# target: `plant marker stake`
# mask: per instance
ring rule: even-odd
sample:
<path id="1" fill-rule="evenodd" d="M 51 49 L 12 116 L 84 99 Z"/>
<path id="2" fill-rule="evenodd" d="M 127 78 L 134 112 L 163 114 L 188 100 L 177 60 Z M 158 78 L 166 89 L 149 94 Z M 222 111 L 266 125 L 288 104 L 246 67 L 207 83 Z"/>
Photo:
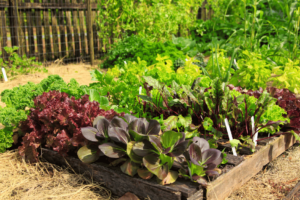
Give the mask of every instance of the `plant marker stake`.
<path id="1" fill-rule="evenodd" d="M 142 86 L 140 86 L 139 89 L 139 95 L 141 95 L 142 91 Z"/>
<path id="2" fill-rule="evenodd" d="M 255 130 L 254 121 L 254 116 L 251 117 L 252 131 L 253 137 L 253 141 L 255 145 L 256 146 L 257 146 L 257 142 L 258 132 L 255 132 L 254 128 Z"/>
<path id="3" fill-rule="evenodd" d="M 237 67 L 237 69 L 239 69 L 238 65 L 236 61 L 236 59 L 234 59 L 234 63 Z"/>
<path id="4" fill-rule="evenodd" d="M 184 59 L 187 61 L 188 61 L 188 59 Z"/>
<path id="5" fill-rule="evenodd" d="M 127 65 L 127 63 L 128 62 L 124 61 L 124 64 Z"/>
<path id="6" fill-rule="evenodd" d="M 6 73 L 4 68 L 2 66 L 2 71 L 5 82 L 7 82 L 8 81 Z"/>
<path id="7" fill-rule="evenodd" d="M 229 140 L 233 140 L 232 134 L 229 126 L 228 120 L 226 117 L 225 119 L 224 122 L 225 120 L 225 125 L 228 133 L 229 139 Z M 234 156 L 238 156 L 237 155 L 235 147 L 232 147 L 232 151 Z"/>

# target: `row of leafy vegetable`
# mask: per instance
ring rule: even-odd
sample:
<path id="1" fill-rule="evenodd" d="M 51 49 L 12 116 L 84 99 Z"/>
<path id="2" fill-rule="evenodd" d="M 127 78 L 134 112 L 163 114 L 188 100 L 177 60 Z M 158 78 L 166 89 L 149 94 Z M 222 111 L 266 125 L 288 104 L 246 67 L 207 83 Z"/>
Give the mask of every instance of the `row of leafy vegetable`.
<path id="1" fill-rule="evenodd" d="M 133 71 L 134 67 L 128 69 L 120 76 L 118 81 L 114 80 L 113 69 L 104 74 L 96 70 L 91 75 L 99 81 L 88 86 L 80 86 L 74 79 L 68 85 L 58 76 L 51 76 L 37 85 L 30 83 L 24 86 L 17 87 L 12 90 L 7 90 L 2 93 L 2 101 L 8 105 L 1 109 L 2 121 L 6 121 L 7 127 L 11 127 L 11 131 L 6 133 L 5 139 L 12 135 L 12 131 L 20 120 L 20 133 L 23 141 L 19 151 L 27 160 L 36 161 L 38 154 L 36 149 L 42 145 L 66 155 L 70 151 L 76 151 L 78 147 L 83 146 L 78 152 L 79 157 L 85 162 L 91 162 L 96 160 L 101 153 L 111 158 L 120 158 L 113 163 L 125 162 L 120 166 L 122 171 L 130 175 L 137 173 L 143 178 L 150 178 L 152 174 L 156 175 L 162 185 L 174 182 L 178 175 L 186 177 L 205 185 L 204 175 L 216 175 L 220 172 L 216 168 L 222 161 L 222 153 L 217 149 L 208 150 L 208 146 L 216 149 L 216 140 L 225 136 L 223 120 L 228 117 L 231 126 L 234 138 L 241 139 L 251 145 L 253 136 L 250 128 L 250 117 L 255 116 L 255 130 L 273 133 L 279 130 L 278 124 L 284 125 L 293 117 L 287 129 L 299 131 L 299 101 L 294 94 L 285 89 L 268 88 L 269 93 L 263 90 L 255 91 L 246 91 L 223 82 L 218 78 L 212 79 L 204 76 L 196 78 L 192 83 L 180 84 L 176 82 L 189 73 L 189 64 L 185 69 L 187 74 L 181 74 L 180 70 L 171 74 L 169 86 L 168 79 L 159 70 L 158 65 L 148 67 L 147 72 L 155 74 L 151 76 L 140 76 Z M 8 120 L 3 110 L 19 112 L 23 118 Z M 135 102 L 135 104 L 113 105 L 107 102 L 114 103 L 127 97 L 127 102 Z M 137 118 L 124 113 L 134 113 L 138 116 L 153 120 L 148 121 L 144 118 Z M 198 136 L 212 138 L 207 142 Z M 139 95 L 139 88 L 142 84 L 144 88 Z M 164 80 L 164 84 L 158 82 L 160 78 Z M 178 172 L 174 171 L 174 167 L 180 170 Z M 148 134 L 155 129 L 156 133 Z M 191 61 L 190 66 L 196 67 Z M 94 150 L 99 144 L 99 150 Z M 161 70 L 166 70 L 163 65 Z M 151 128 L 154 123 L 156 128 Z M 68 97 L 67 93 L 73 97 Z M 26 111 L 26 107 L 31 109 Z"/>

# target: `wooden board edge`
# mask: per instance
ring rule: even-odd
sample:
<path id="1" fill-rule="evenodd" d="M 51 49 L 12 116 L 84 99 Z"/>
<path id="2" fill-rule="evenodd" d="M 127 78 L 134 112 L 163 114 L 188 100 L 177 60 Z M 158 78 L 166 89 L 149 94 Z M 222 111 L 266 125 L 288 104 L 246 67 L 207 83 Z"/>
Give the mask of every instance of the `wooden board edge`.
<path id="1" fill-rule="evenodd" d="M 292 199 L 295 193 L 297 193 L 300 189 L 300 180 L 293 189 L 287 194 L 285 198 L 282 199 L 284 200 L 288 200 Z"/>
<path id="2" fill-rule="evenodd" d="M 75 158 L 71 157 L 61 157 L 58 153 L 48 149 L 42 149 L 41 153 L 41 157 L 51 163 L 61 165 L 65 165 L 71 167 L 74 172 L 87 175 L 92 176 L 94 181 L 102 183 L 115 194 L 119 196 L 123 195 L 127 192 L 133 193 L 142 199 L 148 198 L 148 197 L 152 200 L 168 199 L 181 200 L 182 196 L 181 192 L 177 191 L 171 190 L 163 186 L 162 187 L 158 187 L 152 183 L 141 179 L 128 177 L 128 175 L 121 173 L 119 173 L 115 170 L 107 167 L 101 166 L 97 166 L 97 164 L 84 164 L 79 160 Z M 98 168 L 102 170 L 94 170 L 98 167 Z"/>
<path id="3" fill-rule="evenodd" d="M 289 133 L 282 135 L 272 142 L 266 146 L 262 148 L 250 158 L 246 160 L 227 173 L 221 176 L 213 182 L 208 185 L 207 190 L 206 196 L 207 200 L 222 200 L 229 196 L 232 192 L 236 190 L 258 173 L 264 166 L 276 158 L 296 142 L 295 138 L 292 134 Z"/>

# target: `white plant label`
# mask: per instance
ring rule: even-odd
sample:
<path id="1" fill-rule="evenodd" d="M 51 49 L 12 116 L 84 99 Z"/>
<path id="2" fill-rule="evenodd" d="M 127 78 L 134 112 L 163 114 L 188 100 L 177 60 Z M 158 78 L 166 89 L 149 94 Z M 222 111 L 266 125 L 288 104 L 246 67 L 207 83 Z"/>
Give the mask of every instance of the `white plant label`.
<path id="1" fill-rule="evenodd" d="M 227 118 L 225 118 L 224 122 L 225 120 L 225 124 L 229 138 L 230 141 L 233 140 L 233 139 L 230 127 L 229 128 L 229 123 Z M 232 147 L 232 151 L 234 156 L 238 156 L 237 155 L 235 147 Z"/>
<path id="2" fill-rule="evenodd" d="M 124 64 L 127 65 L 127 63 L 128 62 L 124 61 Z"/>
<path id="3" fill-rule="evenodd" d="M 254 116 L 252 116 L 251 119 L 252 129 L 253 141 L 255 145 L 256 147 L 257 145 L 258 132 L 256 132 L 255 127 Z"/>
<path id="4" fill-rule="evenodd" d="M 237 65 L 236 59 L 234 59 L 234 63 L 237 67 L 239 70 L 238 63 Z"/>
<path id="5" fill-rule="evenodd" d="M 142 86 L 140 86 L 139 89 L 139 95 L 141 95 L 142 91 Z"/>
<path id="6" fill-rule="evenodd" d="M 2 67 L 2 71 L 5 82 L 7 82 L 8 81 L 5 69 Z"/>
<path id="7" fill-rule="evenodd" d="M 187 61 L 188 61 L 188 59 L 184 59 Z"/>

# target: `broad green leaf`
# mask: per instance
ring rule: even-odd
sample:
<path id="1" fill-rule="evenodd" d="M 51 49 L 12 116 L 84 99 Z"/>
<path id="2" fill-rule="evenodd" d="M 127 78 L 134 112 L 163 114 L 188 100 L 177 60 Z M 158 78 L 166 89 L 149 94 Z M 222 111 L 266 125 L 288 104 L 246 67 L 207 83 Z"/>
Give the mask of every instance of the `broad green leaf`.
<path id="1" fill-rule="evenodd" d="M 89 164 L 94 162 L 98 160 L 100 156 L 100 155 L 101 154 L 97 153 L 98 149 L 89 148 L 88 146 L 84 146 L 80 148 L 77 153 L 79 159 L 84 163 L 85 163 Z"/>
<path id="2" fill-rule="evenodd" d="M 165 119 L 163 124 L 164 126 L 165 127 L 163 131 L 169 131 L 173 129 L 176 129 L 177 127 L 177 125 L 178 117 L 173 115 L 174 116 L 169 116 L 166 120 Z"/>
<path id="3" fill-rule="evenodd" d="M 231 141 L 230 139 L 230 145 L 233 147 L 238 148 L 238 145 L 241 143 L 240 140 L 236 139 L 232 139 Z"/>
<path id="4" fill-rule="evenodd" d="M 128 143 L 127 146 L 127 154 L 131 160 L 132 161 L 136 163 L 142 163 L 142 157 L 137 155 L 137 154 L 134 153 L 133 148 L 135 144 L 135 141 L 132 141 Z"/>
<path id="5" fill-rule="evenodd" d="M 164 132 L 161 137 L 161 142 L 163 147 L 165 148 L 169 148 L 175 145 L 175 144 L 178 140 L 182 138 L 182 133 L 178 132 L 170 131 L 166 131 L 168 132 Z"/>

